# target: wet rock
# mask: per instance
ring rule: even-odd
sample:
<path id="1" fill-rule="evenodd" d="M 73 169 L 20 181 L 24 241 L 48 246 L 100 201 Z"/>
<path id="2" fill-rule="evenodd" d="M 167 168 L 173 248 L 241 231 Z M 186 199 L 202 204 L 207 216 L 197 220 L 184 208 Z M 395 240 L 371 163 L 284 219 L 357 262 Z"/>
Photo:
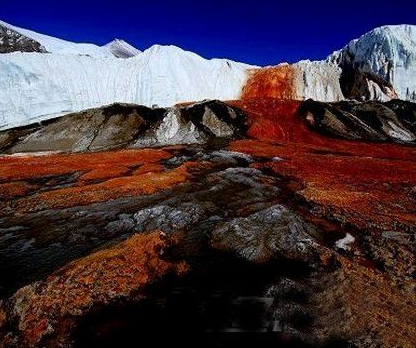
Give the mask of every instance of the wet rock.
<path id="1" fill-rule="evenodd" d="M 178 240 L 167 239 L 157 231 L 149 235 L 133 236 L 128 240 L 107 250 L 100 251 L 70 264 L 49 277 L 46 281 L 35 283 L 21 289 L 10 299 L 8 319 L 10 324 L 9 335 L 14 336 L 19 346 L 41 346 L 46 347 L 69 346 L 71 337 L 71 330 L 76 324 L 77 319 L 95 308 L 135 296 L 139 299 L 145 287 L 168 274 L 175 274 L 179 276 L 187 271 L 187 265 L 183 262 L 170 262 L 162 259 L 163 254 L 168 247 L 178 242 Z M 3 340 L 0 347 L 6 347 Z"/>
<path id="2" fill-rule="evenodd" d="M 213 231 L 214 246 L 233 250 L 243 257 L 254 262 L 265 262 L 277 256 L 283 256 L 287 258 L 302 259 L 307 259 L 314 248 L 314 241 L 312 236 L 315 232 L 313 227 L 302 221 L 297 215 L 280 205 L 276 205 L 267 209 L 257 212 L 245 218 L 237 218 L 225 223 Z"/>
<path id="3" fill-rule="evenodd" d="M 216 224 L 232 216 L 248 214 L 268 207 L 271 201 L 279 192 L 273 181 L 256 169 L 246 168 L 253 160 L 245 154 L 224 150 L 204 151 L 199 147 L 175 150 L 177 160 L 171 161 L 168 149 L 103 152 L 91 154 L 54 155 L 43 157 L 4 157 L 0 171 L 4 178 L 13 176 L 25 180 L 33 180 L 51 173 L 75 170 L 86 173 L 63 190 L 49 184 L 50 180 L 41 182 L 38 191 L 26 197 L 10 197 L 6 203 L 11 210 L 0 223 L 0 276 L 5 279 L 4 288 L 0 288 L 0 295 L 9 294 L 24 285 L 42 278 L 73 259 L 84 256 L 95 249 L 107 247 L 130 236 L 134 231 L 143 232 L 156 227 L 167 232 L 177 232 L 184 230 L 194 235 L 193 242 L 212 230 Z M 120 171 L 118 178 L 105 178 L 104 174 L 113 173 L 113 168 L 139 168 L 157 163 L 155 168 L 149 167 L 141 173 Z M 148 190 L 156 184 L 159 188 L 144 195 L 135 189 Z M 18 207 L 31 209 L 21 216 Z M 138 226 L 133 216 L 137 213 L 141 216 Z M 40 204 L 28 203 L 27 199 L 39 200 Z M 27 165 L 35 167 L 32 171 L 23 170 Z M 99 179 L 99 182 L 91 182 L 82 178 Z M 45 195 L 51 195 L 49 199 L 40 199 Z M 182 179 L 177 182 L 179 171 Z M 34 244 L 27 243 L 34 239 Z M 173 178 L 177 184 L 170 182 Z"/>
<path id="4" fill-rule="evenodd" d="M 187 166 L 184 165 L 171 171 L 159 173 L 146 173 L 139 175 L 119 177 L 97 184 L 82 186 L 76 186 L 59 189 L 52 191 L 41 192 L 20 200 L 16 202 L 15 209 L 18 211 L 33 212 L 55 208 L 62 208 L 89 204 L 99 202 L 103 202 L 121 197 L 125 197 L 146 194 L 151 194 L 181 183 L 185 182 L 187 178 Z M 71 200 L 67 199 L 70 195 Z"/>
<path id="5" fill-rule="evenodd" d="M 112 237 L 124 234 L 130 233 L 134 231 L 135 223 L 131 216 L 127 214 L 121 214 L 118 219 L 119 220 L 112 221 L 110 222 L 106 225 L 105 230 L 109 236 L 110 237 Z"/>
<path id="6" fill-rule="evenodd" d="M 198 222 L 201 218 L 205 210 L 198 204 L 187 202 L 176 206 L 172 206 L 162 205 L 144 209 L 134 214 L 135 228 L 136 231 L 148 231 L 156 229 L 169 233 L 173 231 L 182 229 Z"/>
<path id="7" fill-rule="evenodd" d="M 4 317 L 3 331 L 0 323 L 0 345 L 7 347 L 27 347 L 28 338 L 36 347 L 74 346 L 72 339 L 84 328 L 94 338 L 98 332 L 119 337 L 144 337 L 143 327 L 123 316 L 126 310 L 139 316 L 144 313 L 150 318 L 169 311 L 168 321 L 174 316 L 177 327 L 183 322 L 201 324 L 200 309 L 214 298 L 221 309 L 230 308 L 224 300 L 252 296 L 258 304 L 272 303 L 267 315 L 260 318 L 261 330 L 274 326 L 288 346 L 329 346 L 337 337 L 336 347 L 352 345 L 359 347 L 414 347 L 414 288 L 414 225 L 415 178 L 414 149 L 409 146 L 338 140 L 308 131 L 306 126 L 296 134 L 295 142 L 268 143 L 251 140 L 233 141 L 227 149 L 202 145 L 149 150 L 50 155 L 42 157 L 1 157 L 0 173 L 2 183 L 37 183 L 26 195 L 8 195 L 4 204 L 10 208 L 0 219 L 0 266 Z M 169 244 L 160 259 L 148 239 L 137 244 L 129 241 L 140 237 L 155 238 L 149 230 L 155 227 L 165 231 L 160 240 Z M 184 260 L 191 266 L 185 278 L 174 270 L 167 279 L 158 271 L 161 264 L 177 265 Z M 335 243 L 349 233 L 356 238 L 349 252 L 337 249 Z M 292 104 L 253 102 L 246 107 L 280 105 L 279 112 Z M 134 306 L 147 298 L 157 306 Z M 275 107 L 265 118 L 279 120 Z M 304 121 L 287 118 L 288 125 L 302 125 Z M 90 315 L 98 319 L 98 325 L 87 326 Z M 160 337 L 164 327 L 156 320 L 155 329 Z M 172 295 L 176 298 L 174 307 L 164 306 Z M 30 202 L 31 197 L 50 197 L 42 200 Z M 120 326 L 128 331 L 126 335 L 118 335 Z M 397 105 L 407 115 L 407 105 Z M 140 273 L 146 283 L 137 283 Z M 170 247 L 170 238 L 179 240 Z M 84 180 L 72 172 L 85 174 Z M 68 185 L 62 194 L 60 184 Z M 104 176 L 107 166 L 111 177 Z"/>
<path id="8" fill-rule="evenodd" d="M 221 150 L 217 151 L 214 151 L 208 155 L 206 155 L 202 156 L 202 159 L 206 159 L 212 161 L 216 161 L 228 163 L 231 166 L 237 166 L 241 163 L 242 165 L 251 163 L 254 161 L 251 156 L 245 154 L 240 152 L 232 151 Z"/>

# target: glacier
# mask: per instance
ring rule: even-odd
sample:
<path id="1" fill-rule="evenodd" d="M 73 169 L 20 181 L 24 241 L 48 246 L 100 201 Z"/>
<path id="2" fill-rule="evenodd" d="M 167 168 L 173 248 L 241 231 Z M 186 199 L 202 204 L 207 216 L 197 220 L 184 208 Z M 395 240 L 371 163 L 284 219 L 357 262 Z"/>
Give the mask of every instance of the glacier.
<path id="1" fill-rule="evenodd" d="M 29 30 L 14 26 L 8 23 L 4 22 L 0 20 L 0 26 L 11 29 L 22 35 L 26 36 L 28 38 L 40 43 L 45 50 L 50 53 L 64 54 L 79 55 L 85 55 L 93 57 L 114 57 L 111 46 L 99 46 L 94 44 L 86 43 L 76 43 L 57 38 L 50 36 L 42 34 Z"/>
<path id="2" fill-rule="evenodd" d="M 70 42 L 17 27 L 0 21 L 0 26 L 8 28 L 40 44 L 45 52 L 14 52 L 0 55 L 0 130 L 32 123 L 87 109 L 115 103 L 135 103 L 147 106 L 172 106 L 178 103 L 212 99 L 227 100 L 240 98 L 250 72 L 261 69 L 256 66 L 240 63 L 225 59 L 205 59 L 194 53 L 186 51 L 174 46 L 155 45 L 142 52 L 122 40 L 117 39 L 104 46 Z M 340 100 L 340 92 L 336 85 L 340 75 L 325 62 L 300 62 L 297 69 L 299 73 L 294 86 L 297 92 L 295 98 L 305 99 L 313 98 L 325 101 Z"/>
<path id="3" fill-rule="evenodd" d="M 103 46 L 85 43 L 75 43 L 41 34 L 0 21 L 0 26 L 10 29 L 29 39 L 28 43 L 41 45 L 41 52 L 20 52 L 17 46 L 15 52 L 0 54 L 0 129 L 21 126 L 75 112 L 118 102 L 167 107 L 180 103 L 210 99 L 229 100 L 242 98 L 249 81 L 260 94 L 269 89 L 270 95 L 283 96 L 302 100 L 310 98 L 321 101 L 340 101 L 347 97 L 360 100 L 388 100 L 395 98 L 416 101 L 416 26 L 406 25 L 380 27 L 351 42 L 344 48 L 335 52 L 323 61 L 302 61 L 291 65 L 286 64 L 262 68 L 225 59 L 205 59 L 196 54 L 174 46 L 155 45 L 142 52 L 124 41 L 117 39 Z M 342 78 L 347 70 L 352 72 L 354 95 L 343 94 L 345 87 Z"/>
<path id="4" fill-rule="evenodd" d="M 311 99 L 323 101 L 339 101 L 344 99 L 339 82 L 340 80 L 341 69 L 333 64 L 326 63 L 328 62 L 304 60 L 294 64 L 293 67 L 296 71 L 294 85 L 297 97 L 294 99 Z"/>
<path id="5" fill-rule="evenodd" d="M 362 69 L 370 71 L 382 77 L 391 84 L 400 99 L 412 101 L 416 101 L 416 25 L 390 25 L 377 28 L 350 42 L 342 49 L 331 54 L 327 59 L 327 61 Z M 376 97 L 381 95 L 375 91 Z M 379 97 L 387 99 L 383 96 Z"/>
<path id="6" fill-rule="evenodd" d="M 88 56 L 63 54 L 26 53 L 16 52 L 0 55 L 0 129 L 23 125 L 59 116 L 68 113 L 118 102 L 125 103 L 138 103 L 148 106 L 170 106 L 177 103 L 207 99 L 237 99 L 246 80 L 246 70 L 252 66 L 221 59 L 207 60 L 197 55 L 174 46 L 165 46 L 155 45 L 137 56 L 127 59 L 112 57 L 93 58 Z"/>
<path id="7" fill-rule="evenodd" d="M 138 55 L 142 52 L 141 51 L 129 44 L 123 40 L 117 39 L 115 39 L 109 43 L 104 46 L 105 47 L 110 50 L 110 51 L 115 57 L 120 58 L 130 58 Z"/>

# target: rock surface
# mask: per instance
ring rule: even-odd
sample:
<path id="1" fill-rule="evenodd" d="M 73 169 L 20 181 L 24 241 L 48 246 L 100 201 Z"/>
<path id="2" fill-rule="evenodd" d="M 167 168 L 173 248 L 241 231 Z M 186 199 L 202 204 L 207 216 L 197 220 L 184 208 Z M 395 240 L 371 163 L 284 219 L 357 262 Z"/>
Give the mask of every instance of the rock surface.
<path id="1" fill-rule="evenodd" d="M 21 289 L 14 295 L 9 306 L 13 306 L 8 320 L 18 319 L 18 327 L 17 332 L 7 334 L 0 343 L 2 347 L 13 346 L 15 341 L 28 346 L 46 345 L 50 347 L 70 343 L 71 331 L 76 324 L 77 318 L 100 306 L 104 306 L 124 298 L 129 298 L 133 295 L 139 297 L 140 292 L 149 284 L 170 273 L 180 276 L 188 270 L 185 262 L 170 262 L 162 259 L 164 250 L 175 242 L 174 238 L 169 240 L 156 231 L 149 235 L 133 236 L 126 241 L 108 249 L 94 253 L 82 259 L 69 264 L 58 273 L 48 278 L 46 282 L 40 282 L 32 284 Z M 100 276 L 105 273 L 105 277 Z"/>
<path id="2" fill-rule="evenodd" d="M 183 144 L 203 144 L 217 141 L 227 141 L 246 137 L 272 141 L 295 141 L 320 138 L 310 131 L 340 138 L 387 142 L 414 143 L 416 138 L 415 119 L 415 103 L 394 100 L 387 102 L 366 102 L 344 101 L 336 103 L 328 103 L 309 101 L 282 100 L 271 98 L 249 98 L 233 102 L 207 101 L 168 108 L 148 108 L 144 106 L 117 104 L 65 116 L 44 122 L 0 132 L 0 153 L 7 154 L 55 152 L 83 152 L 127 148 L 137 148 Z M 272 108 L 266 111 L 265 106 Z"/>
<path id="3" fill-rule="evenodd" d="M 15 129 L 0 132 L 0 152 L 8 153 L 57 151 L 74 152 L 94 151 L 118 148 L 125 148 L 182 144 L 203 143 L 213 138 L 228 139 L 237 138 L 244 135 L 246 127 L 246 114 L 219 101 L 208 101 L 190 105 L 166 109 L 132 105 L 116 104 L 101 108 L 88 110 L 77 114 L 72 114 L 41 123 Z"/>
<path id="4" fill-rule="evenodd" d="M 10 28 L 0 25 L 0 53 L 8 53 L 17 51 L 24 52 L 47 52 L 41 45 L 41 44 L 25 36 Z"/>
<path id="5" fill-rule="evenodd" d="M 213 242 L 216 247 L 235 250 L 237 254 L 253 262 L 265 262 L 278 256 L 282 256 L 289 259 L 294 259 L 301 260 L 309 257 L 313 247 L 313 239 L 311 235 L 315 234 L 313 227 L 306 224 L 293 213 L 280 205 L 276 205 L 271 207 L 257 212 L 243 218 L 236 218 L 223 224 L 218 226 L 213 232 Z"/>
<path id="6" fill-rule="evenodd" d="M 0 347 L 79 347 L 128 345 L 139 337 L 163 344 L 167 336 L 170 342 L 190 346 L 203 336 L 208 347 L 223 343 L 217 330 L 246 328 L 243 318 L 254 318 L 247 326 L 271 335 L 255 335 L 255 342 L 264 346 L 297 346 L 414 347 L 416 332 L 414 311 L 416 279 L 415 206 L 415 147 L 397 144 L 366 142 L 338 139 L 313 131 L 297 111 L 302 102 L 270 99 L 252 99 L 224 104 L 211 104 L 208 120 L 221 109 L 234 111 L 216 119 L 234 127 L 240 111 L 248 117 L 247 132 L 253 139 L 233 140 L 229 143 L 209 143 L 151 149 L 116 150 L 78 154 L 41 154 L 0 157 L 0 298 Z M 193 120 L 200 130 L 219 122 L 204 122 L 208 102 L 184 107 L 182 116 Z M 265 306 L 263 314 L 232 316 L 247 309 L 248 297 Z M 409 103 L 387 102 L 396 114 L 409 115 Z M 244 344 L 248 337 L 235 334 L 232 343 Z M 356 106 L 367 107 L 365 103 L 349 103 Z"/>
<path id="7" fill-rule="evenodd" d="M 344 95 L 347 99 L 352 99 L 360 101 L 369 101 L 373 100 L 378 101 L 388 101 L 392 99 L 398 99 L 398 95 L 395 91 L 393 86 L 382 77 L 370 71 L 367 71 L 360 68 L 352 68 L 346 64 L 347 65 L 342 65 L 342 72 L 340 80 L 341 87 Z"/>
<path id="8" fill-rule="evenodd" d="M 370 102 L 361 103 L 344 101 L 336 104 L 315 102 L 311 100 L 301 104 L 300 112 L 306 117 L 306 121 L 311 128 L 327 134 L 348 139 L 359 139 L 377 141 L 388 141 L 408 143 L 414 143 L 416 140 L 416 105 L 412 103 L 404 101 L 394 100 L 384 103 Z"/>

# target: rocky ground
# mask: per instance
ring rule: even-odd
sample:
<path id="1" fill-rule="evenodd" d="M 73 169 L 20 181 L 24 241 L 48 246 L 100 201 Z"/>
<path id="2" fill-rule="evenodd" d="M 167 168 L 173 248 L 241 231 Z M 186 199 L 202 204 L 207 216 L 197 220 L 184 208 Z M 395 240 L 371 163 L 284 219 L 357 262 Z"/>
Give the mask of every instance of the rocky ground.
<path id="1" fill-rule="evenodd" d="M 416 327 L 415 304 L 416 149 L 410 145 L 394 144 L 390 137 L 373 142 L 332 138 L 330 132 L 315 132 L 296 102 L 271 99 L 250 99 L 230 103 L 207 113 L 204 105 L 189 117 L 206 139 L 191 145 L 167 145 L 151 148 L 116 148 L 98 152 L 86 148 L 79 153 L 42 153 L 20 154 L 10 150 L 22 142 L 19 136 L 6 148 L 16 154 L 0 157 L 0 347 L 93 347 L 136 346 L 138 341 L 189 346 L 217 346 L 254 345 L 268 347 L 416 347 Z M 157 134 L 160 122 L 145 133 Z M 220 129 L 228 136 L 213 136 Z M 225 125 L 234 131 L 231 137 Z"/>

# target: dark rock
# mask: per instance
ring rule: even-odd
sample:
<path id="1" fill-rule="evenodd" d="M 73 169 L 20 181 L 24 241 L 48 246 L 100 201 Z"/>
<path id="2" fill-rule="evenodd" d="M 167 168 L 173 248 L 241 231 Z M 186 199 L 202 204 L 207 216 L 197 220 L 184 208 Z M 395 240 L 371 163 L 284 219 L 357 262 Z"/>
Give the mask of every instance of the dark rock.
<path id="1" fill-rule="evenodd" d="M 299 110 L 310 128 L 321 133 L 341 138 L 404 143 L 415 143 L 416 139 L 416 104 L 397 100 L 393 100 L 384 103 L 380 102 L 366 102 L 344 101 L 336 103 L 331 103 L 317 102 L 312 100 L 308 100 L 302 103 Z"/>
<path id="2" fill-rule="evenodd" d="M 392 85 L 382 77 L 369 70 L 365 70 L 360 68 L 352 68 L 348 66 L 342 67 L 342 72 L 340 80 L 341 88 L 344 95 L 347 99 L 354 99 L 360 101 L 392 99 L 397 98 L 397 95 Z"/>
<path id="3" fill-rule="evenodd" d="M 389 81 L 391 80 L 391 62 L 388 62 L 388 69 L 389 73 L 385 79 L 374 71 L 373 71 L 369 63 L 365 61 L 357 62 L 355 55 L 350 49 L 340 51 L 339 55 L 335 57 L 334 63 L 336 63 L 342 70 L 340 81 L 341 89 L 345 97 L 349 99 L 354 99 L 360 101 L 366 101 L 373 100 L 384 101 L 398 98 L 397 94 L 392 85 Z"/>
<path id="4" fill-rule="evenodd" d="M 289 258 L 305 260 L 310 257 L 314 248 L 314 240 L 312 236 L 315 233 L 314 228 L 303 221 L 294 213 L 280 205 L 276 205 L 269 208 L 259 211 L 244 218 L 237 218 L 220 225 L 213 233 L 213 237 L 214 245 L 220 248 L 230 248 L 243 257 L 254 262 L 265 262 L 278 256 Z"/>
<path id="5" fill-rule="evenodd" d="M 24 52 L 35 52 L 46 53 L 46 50 L 42 47 L 40 43 L 21 34 L 9 28 L 0 25 L 0 53 L 8 53 L 17 51 Z"/>
<path id="6" fill-rule="evenodd" d="M 135 226 L 135 230 L 139 232 L 153 230 L 157 228 L 164 232 L 171 232 L 177 230 L 179 230 L 196 223 L 201 219 L 204 212 L 203 207 L 199 204 L 191 202 L 187 202 L 177 206 L 172 207 L 165 205 L 161 205 L 141 210 L 134 214 Z"/>
<path id="7" fill-rule="evenodd" d="M 202 143 L 214 138 L 231 139 L 241 137 L 246 133 L 246 117 L 243 112 L 218 101 L 208 101 L 185 107 L 176 107 L 167 109 L 159 108 L 150 108 L 138 105 L 116 104 L 72 114 L 35 124 L 0 132 L 0 152 L 7 153 L 56 151 L 71 152 L 80 152 L 133 147 L 156 146 L 195 143 Z"/>

